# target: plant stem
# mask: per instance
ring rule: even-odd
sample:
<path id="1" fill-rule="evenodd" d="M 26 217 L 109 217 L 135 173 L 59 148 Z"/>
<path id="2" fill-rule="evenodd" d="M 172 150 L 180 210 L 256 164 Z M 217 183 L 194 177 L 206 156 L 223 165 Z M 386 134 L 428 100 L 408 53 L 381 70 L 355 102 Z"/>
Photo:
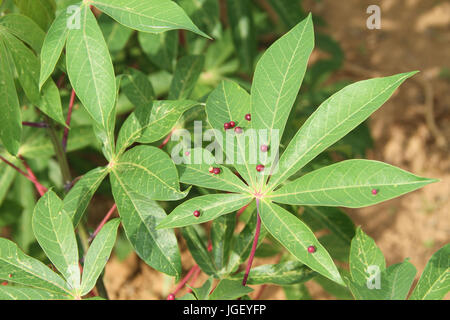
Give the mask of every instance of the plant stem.
<path id="1" fill-rule="evenodd" d="M 2 156 L 0 154 L 0 160 L 4 161 L 3 162 L 11 167 L 22 175 L 34 184 L 36 188 L 42 197 L 42 195 L 48 190 L 43 185 L 39 183 L 33 173 L 33 176 L 29 176 L 31 175 L 26 173 L 25 172 L 9 161 Z M 31 172 L 32 174 L 31 168 L 30 170 L 29 167 L 27 169 L 29 173 Z"/>
<path id="2" fill-rule="evenodd" d="M 65 153 L 67 146 L 67 144 L 69 129 L 71 121 L 71 117 L 73 108 L 74 102 L 76 95 L 74 90 L 72 89 L 69 105 L 68 112 L 66 120 L 66 125 L 67 125 L 64 130 L 63 138 L 62 143 L 63 150 Z"/>
<path id="3" fill-rule="evenodd" d="M 91 242 L 99 232 L 109 219 L 114 212 L 116 210 L 117 206 L 115 203 L 110 209 L 98 226 L 96 229 L 89 238 L 88 241 Z"/>
<path id="4" fill-rule="evenodd" d="M 190 278 L 196 271 L 199 267 L 200 266 L 196 265 L 195 266 L 191 268 L 184 278 L 179 282 L 175 289 L 171 294 L 176 295 L 185 285 Z"/>
<path id="5" fill-rule="evenodd" d="M 259 213 L 259 200 L 257 197 L 256 201 L 257 213 L 257 222 L 254 239 L 250 255 L 247 265 L 244 277 L 242 282 L 243 286 L 245 286 L 251 269 L 252 264 L 255 254 L 258 243 L 261 225 L 261 221 Z"/>
<path id="6" fill-rule="evenodd" d="M 194 274 L 190 283 L 191 288 L 192 287 L 194 286 L 197 279 L 201 271 L 201 269 L 199 268 L 197 268 Z M 192 292 L 192 289 L 190 288 L 188 288 L 187 292 L 190 293 Z"/>
<path id="7" fill-rule="evenodd" d="M 61 169 L 62 177 L 63 175 L 64 185 L 68 185 L 72 180 L 67 158 L 62 145 L 59 140 L 54 126 L 50 119 L 47 116 L 47 123 L 49 123 L 49 132 L 51 140 L 55 150 L 57 160 Z"/>

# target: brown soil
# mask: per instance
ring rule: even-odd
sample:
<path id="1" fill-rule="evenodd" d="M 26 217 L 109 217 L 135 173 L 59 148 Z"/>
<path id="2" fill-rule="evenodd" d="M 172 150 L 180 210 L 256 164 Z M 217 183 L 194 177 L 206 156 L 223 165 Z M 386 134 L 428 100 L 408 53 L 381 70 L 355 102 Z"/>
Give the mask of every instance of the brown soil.
<path id="1" fill-rule="evenodd" d="M 382 30 L 370 30 L 366 28 L 367 7 L 375 2 L 371 0 L 348 0 L 344 1 L 326 0 L 317 3 L 309 0 L 304 8 L 324 18 L 329 26 L 321 29 L 335 37 L 344 49 L 346 56 L 344 68 L 337 75 L 335 80 L 343 78 L 357 81 L 379 75 L 385 76 L 413 70 L 421 70 L 420 74 L 407 81 L 387 103 L 371 117 L 371 129 L 375 142 L 375 149 L 370 151 L 369 158 L 386 162 L 422 176 L 438 178 L 440 182 L 393 200 L 368 208 L 348 211 L 354 222 L 374 239 L 385 255 L 388 265 L 400 262 L 407 258 L 417 267 L 419 277 L 431 255 L 450 240 L 450 159 L 449 155 L 450 129 L 450 80 L 438 76 L 444 67 L 450 69 L 450 1 L 392 0 L 375 1 L 380 4 L 382 15 Z M 161 299 L 170 291 L 172 284 L 168 278 L 147 266 L 132 255 L 123 264 L 113 258 L 106 268 L 106 285 L 114 299 Z M 268 286 L 262 295 L 261 299 L 285 299 L 284 294 L 278 287 Z M 318 286 L 312 283 L 307 285 L 315 299 L 333 299 Z M 182 259 L 188 269 L 193 260 L 186 253 Z M 256 260 L 256 265 L 264 262 Z"/>

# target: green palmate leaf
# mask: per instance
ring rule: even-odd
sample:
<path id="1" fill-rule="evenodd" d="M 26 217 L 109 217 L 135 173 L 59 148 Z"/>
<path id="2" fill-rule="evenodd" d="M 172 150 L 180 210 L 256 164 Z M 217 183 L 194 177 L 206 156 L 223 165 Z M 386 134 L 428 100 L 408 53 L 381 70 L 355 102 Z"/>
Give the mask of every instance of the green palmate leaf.
<path id="1" fill-rule="evenodd" d="M 78 263 L 78 249 L 72 222 L 69 216 L 62 211 L 62 202 L 54 192 L 50 190 L 43 196 L 39 200 L 34 210 L 32 222 L 33 230 L 37 240 L 44 251 L 53 264 L 64 277 L 75 294 L 79 294 L 80 284 L 80 271 Z"/>
<path id="2" fill-rule="evenodd" d="M 401 195 L 415 190 L 438 180 L 419 177 L 405 171 L 382 162 L 367 160 L 347 160 L 316 170 L 297 179 L 287 184 L 276 191 L 270 197 L 272 201 L 289 204 L 302 205 L 337 206 L 341 206 L 354 208 L 367 206 L 391 199 Z"/>
<path id="3" fill-rule="evenodd" d="M 195 261 L 204 273 L 208 275 L 217 275 L 217 269 L 215 265 L 211 255 L 206 246 L 206 241 L 203 239 L 201 237 L 194 226 L 190 226 L 181 228 L 182 234 L 185 240 L 191 254 Z"/>
<path id="4" fill-rule="evenodd" d="M 84 4 L 80 8 L 79 16 L 80 22 L 80 28 L 73 28 L 69 30 L 66 48 L 66 58 L 67 70 L 70 81 L 78 97 L 93 119 L 102 127 L 109 131 L 110 121 L 110 116 L 114 110 L 116 94 L 116 85 L 113 66 L 105 40 L 95 18 L 88 5 Z"/>
<path id="5" fill-rule="evenodd" d="M 365 285 L 367 280 L 375 270 L 375 268 L 381 272 L 386 269 L 386 264 L 384 256 L 380 249 L 376 245 L 373 239 L 368 236 L 359 228 L 357 228 L 355 237 L 353 239 L 351 244 L 350 259 L 349 261 L 350 265 L 350 271 L 353 282 Z"/>
<path id="6" fill-rule="evenodd" d="M 13 77 L 13 71 L 11 67 L 13 62 L 7 50 L 1 33 L 0 36 L 0 83 L 3 83 L 0 87 L 0 112 L 2 116 L 0 118 L 0 139 L 3 145 L 7 150 L 10 153 L 14 155 L 18 152 L 21 140 L 22 130 L 22 125 L 20 108 Z"/>
<path id="7" fill-rule="evenodd" d="M 154 101 L 152 107 L 141 108 L 132 113 L 127 119 L 120 130 L 117 145 L 118 154 L 120 154 L 129 146 L 135 142 L 146 143 L 150 143 L 158 140 L 169 134 L 184 112 L 198 105 L 197 102 L 189 100 L 182 100 L 178 101 Z"/>
<path id="8" fill-rule="evenodd" d="M 63 212 L 67 214 L 71 219 L 75 228 L 81 220 L 86 209 L 91 199 L 101 183 L 108 174 L 108 169 L 99 167 L 90 171 L 83 176 L 71 189 L 64 199 L 62 208 Z"/>
<path id="9" fill-rule="evenodd" d="M 245 119 L 245 115 L 250 112 L 250 95 L 238 85 L 231 81 L 223 81 L 216 89 L 211 92 L 206 103 L 206 110 L 209 124 L 215 129 L 216 140 L 225 153 L 227 158 L 227 162 L 232 163 L 241 176 L 248 182 L 250 186 L 256 186 L 257 177 L 255 168 L 256 162 L 256 157 L 252 157 L 257 153 L 253 152 L 259 149 L 256 145 L 256 137 L 250 130 L 246 131 L 248 125 Z M 233 121 L 239 126 L 245 131 L 236 138 L 233 129 L 224 131 L 224 123 Z M 233 140 L 233 144 L 228 142 Z"/>
<path id="10" fill-rule="evenodd" d="M 178 31 L 169 31 L 163 33 L 155 34 L 140 32 L 138 34 L 138 40 L 144 52 L 148 57 L 154 64 L 162 69 L 172 72 L 174 69 L 178 52 Z"/>
<path id="11" fill-rule="evenodd" d="M 32 20 L 26 16 L 18 14 L 8 14 L 0 18 L 0 28 L 4 27 L 7 31 L 26 43 L 37 53 L 41 52 L 41 48 L 44 41 L 45 35 L 44 31 Z"/>
<path id="12" fill-rule="evenodd" d="M 24 287 L 0 286 L 0 300 L 61 300 L 70 299 L 70 297 L 66 295 L 56 293 L 41 289 Z"/>
<path id="13" fill-rule="evenodd" d="M 70 294 L 70 290 L 67 286 L 66 282 L 57 274 L 41 262 L 25 254 L 18 248 L 16 244 L 6 239 L 0 238 L 0 279 L 19 284 L 46 290 L 55 294 Z"/>
<path id="14" fill-rule="evenodd" d="M 313 278 L 316 274 L 316 273 L 298 261 L 287 261 L 287 262 L 271 265 L 263 265 L 252 268 L 247 281 L 249 285 L 269 284 L 284 285 L 291 285 L 305 282 Z M 238 280 L 243 278 L 244 274 L 243 271 L 231 277 L 230 279 Z"/>
<path id="15" fill-rule="evenodd" d="M 255 129 L 268 129 L 268 145 L 272 143 L 278 143 L 278 141 L 271 141 L 271 137 L 277 129 L 278 139 L 281 139 L 284 128 L 292 107 L 297 96 L 307 67 L 307 63 L 314 46 L 314 34 L 311 14 L 309 16 L 272 45 L 264 54 L 258 62 L 256 68 L 251 90 L 252 126 Z"/>
<path id="16" fill-rule="evenodd" d="M 181 100 L 189 98 L 195 86 L 202 71 L 204 64 L 204 56 L 185 56 L 178 61 L 171 84 L 169 91 L 169 100 Z"/>
<path id="17" fill-rule="evenodd" d="M 333 233 L 328 233 L 318 238 L 319 242 L 324 246 L 329 253 L 332 258 L 336 260 L 344 262 L 348 262 L 350 253 L 350 243 L 344 240 Z"/>
<path id="18" fill-rule="evenodd" d="M 14 62 L 15 67 L 17 71 L 19 81 L 27 97 L 31 103 L 35 105 L 43 112 L 61 124 L 65 125 L 65 121 L 63 116 L 61 102 L 59 92 L 53 80 L 46 81 L 41 94 L 39 91 L 39 87 L 38 83 L 39 79 L 39 60 L 27 46 L 15 37 L 6 33 L 4 35 L 6 41 L 6 45 L 10 52 Z"/>
<path id="19" fill-rule="evenodd" d="M 251 72 L 253 69 L 253 62 L 256 51 L 256 40 L 253 20 L 252 11 L 252 5 L 250 0 L 227 0 L 227 7 L 228 19 L 232 32 L 233 39 L 236 50 L 238 54 L 241 66 L 246 72 Z"/>
<path id="20" fill-rule="evenodd" d="M 224 270 L 227 264 L 230 252 L 231 246 L 231 242 L 236 224 L 236 214 L 228 214 L 219 217 L 214 220 L 212 224 L 211 231 L 212 254 L 214 259 L 215 265 L 219 271 Z"/>
<path id="21" fill-rule="evenodd" d="M 305 210 L 301 217 L 303 221 L 311 226 L 310 221 L 314 221 L 318 223 L 320 228 L 326 228 L 329 230 L 341 240 L 345 243 L 350 243 L 355 233 L 355 226 L 353 222 L 346 213 L 341 210 L 337 208 L 331 207 L 305 207 Z"/>
<path id="22" fill-rule="evenodd" d="M 234 238 L 231 248 L 230 256 L 227 267 L 227 274 L 234 272 L 238 269 L 239 265 L 246 261 L 250 254 L 255 235 L 255 231 L 257 220 L 257 215 L 255 209 L 250 219 L 247 223 L 243 230 Z M 261 226 L 260 233 L 258 240 L 257 248 L 260 248 L 267 234 L 267 229 L 263 226 Z"/>
<path id="23" fill-rule="evenodd" d="M 208 150 L 198 148 L 187 150 L 189 155 L 184 154 L 183 157 L 184 162 L 178 166 L 177 165 L 181 182 L 192 185 L 213 189 L 232 192 L 248 192 L 248 188 L 229 168 L 217 164 L 213 155 Z M 211 167 L 216 168 L 220 168 L 220 174 L 214 174 L 209 172 Z"/>
<path id="24" fill-rule="evenodd" d="M 87 252 L 85 259 L 81 286 L 83 295 L 87 294 L 95 285 L 97 280 L 108 260 L 115 243 L 118 229 L 120 223 L 120 219 L 113 219 L 104 225 L 93 241 Z"/>
<path id="25" fill-rule="evenodd" d="M 294 256 L 303 263 L 315 271 L 340 284 L 344 284 L 338 271 L 333 261 L 328 253 L 325 249 L 319 242 L 312 231 L 301 221 L 293 215 L 284 209 L 263 199 L 261 203 L 260 214 L 263 225 L 267 228 L 268 232 L 274 237 Z M 308 246 L 314 246 L 317 250 L 313 253 L 308 253 Z"/>
<path id="26" fill-rule="evenodd" d="M 130 73 L 125 75 L 121 82 L 122 91 L 126 96 L 131 103 L 137 108 L 146 108 L 151 109 L 153 99 L 155 98 L 155 94 L 152 86 L 150 82 L 145 74 L 135 69 L 131 68 L 127 71 Z"/>
<path id="27" fill-rule="evenodd" d="M 156 269 L 169 275 L 178 277 L 181 273 L 181 260 L 176 238 L 173 230 L 156 230 L 156 225 L 166 217 L 164 210 L 154 201 L 147 196 L 138 193 L 125 184 L 122 176 L 118 175 L 114 171 L 111 177 L 112 189 L 113 193 L 125 232 L 136 252 L 147 264 Z"/>
<path id="28" fill-rule="evenodd" d="M 447 244 L 437 251 L 428 262 L 413 292 L 410 297 L 411 300 L 441 300 L 450 290 L 450 244 Z"/>
<path id="29" fill-rule="evenodd" d="M 159 33 L 170 30 L 179 29 L 183 29 L 191 31 L 208 38 L 208 36 L 196 27 L 190 19 L 180 7 L 175 2 L 167 0 L 94 0 L 89 2 L 122 24 L 135 30 L 154 33 Z"/>
<path id="30" fill-rule="evenodd" d="M 209 297 L 210 300 L 233 300 L 243 296 L 253 291 L 253 289 L 249 287 L 242 285 L 242 280 L 230 280 L 224 279 L 219 282 L 213 292 Z"/>
<path id="31" fill-rule="evenodd" d="M 272 189 L 284 181 L 303 167 L 318 155 L 359 125 L 383 104 L 393 93 L 400 85 L 404 81 L 417 72 L 411 72 L 383 78 L 378 78 L 357 82 L 346 87 L 333 95 L 320 105 L 320 106 L 306 121 L 290 143 L 281 157 L 276 171 L 272 176 L 268 184 L 267 189 Z"/>
<path id="32" fill-rule="evenodd" d="M 13 0 L 19 8 L 21 13 L 29 17 L 35 21 L 43 30 L 47 30 L 48 27 L 53 20 L 56 7 L 55 0 Z"/>
<path id="33" fill-rule="evenodd" d="M 103 33 L 108 47 L 110 51 L 115 53 L 121 51 L 125 47 L 133 32 L 134 31 L 116 22 L 107 15 L 101 15 L 98 17 L 98 21 Z"/>
<path id="34" fill-rule="evenodd" d="M 220 216 L 237 210 L 250 202 L 252 198 L 250 195 L 238 194 L 210 194 L 191 199 L 183 203 L 174 209 L 169 216 L 168 216 L 158 225 L 158 229 L 165 228 L 173 228 L 186 226 L 201 223 L 215 219 Z M 200 216 L 196 217 L 192 214 L 196 210 L 200 211 Z"/>
<path id="35" fill-rule="evenodd" d="M 355 283 L 348 280 L 348 286 L 355 298 L 359 300 L 405 300 L 415 277 L 416 271 L 415 267 L 406 260 L 402 263 L 396 264 L 389 267 L 379 274 L 379 287 L 376 286 L 376 280 L 373 280 L 373 287 L 367 283 Z"/>
<path id="36" fill-rule="evenodd" d="M 67 22 L 69 18 L 65 10 L 63 10 L 56 18 L 53 22 L 48 31 L 46 35 L 42 46 L 42 50 L 40 50 L 40 59 L 41 63 L 39 81 L 39 89 L 43 88 L 42 87 L 54 70 L 57 64 L 60 57 L 68 36 L 69 30 L 67 27 Z"/>
<path id="37" fill-rule="evenodd" d="M 144 195 L 153 200 L 177 200 L 185 197 L 190 189 L 182 192 L 180 189 L 176 167 L 170 158 L 165 152 L 158 148 L 150 146 L 137 146 L 123 154 L 114 165 L 112 169 L 113 174 L 121 183 L 128 185 L 131 189 Z"/>

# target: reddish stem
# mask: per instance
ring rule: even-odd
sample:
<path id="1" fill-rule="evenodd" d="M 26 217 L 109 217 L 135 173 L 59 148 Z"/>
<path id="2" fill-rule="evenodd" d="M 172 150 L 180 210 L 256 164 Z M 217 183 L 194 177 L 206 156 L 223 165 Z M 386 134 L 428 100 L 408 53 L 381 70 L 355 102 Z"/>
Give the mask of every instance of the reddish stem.
<path id="1" fill-rule="evenodd" d="M 246 210 L 249 205 L 248 203 L 247 205 L 246 205 L 239 209 L 237 213 L 236 218 L 239 219 L 240 215 Z"/>
<path id="2" fill-rule="evenodd" d="M 34 173 L 27 163 L 25 159 L 20 155 L 18 156 L 22 161 L 22 162 L 25 167 L 27 171 L 29 176 L 33 179 L 33 182 L 37 190 L 41 197 L 47 192 L 47 188 L 46 188 L 39 183 Z"/>
<path id="3" fill-rule="evenodd" d="M 190 269 L 190 270 L 186 275 L 178 284 L 175 289 L 171 294 L 176 295 L 185 285 L 190 278 L 196 271 L 200 267 L 197 265 L 196 265 Z"/>
<path id="4" fill-rule="evenodd" d="M 28 174 L 13 164 L 2 156 L 0 154 L 0 160 L 1 160 L 14 169 L 34 184 L 41 196 L 47 191 L 47 189 L 39 183 L 31 170 L 28 166 L 29 165 L 26 166 L 29 173 Z M 25 160 L 20 156 L 25 166 Z M 32 176 L 29 174 L 31 171 Z"/>
<path id="5" fill-rule="evenodd" d="M 76 95 L 75 91 L 72 89 L 69 105 L 69 107 L 66 122 L 66 128 L 65 126 L 63 137 L 62 144 L 64 152 L 66 151 L 67 145 L 68 136 L 70 123 L 71 122 L 71 118 L 74 102 Z"/>
<path id="6" fill-rule="evenodd" d="M 171 137 L 173 133 L 173 131 L 169 133 L 169 134 L 161 144 L 159 147 L 161 149 L 169 142 Z"/>
<path id="7" fill-rule="evenodd" d="M 192 287 L 194 286 L 197 279 L 201 271 L 201 269 L 199 268 L 197 268 L 194 274 L 190 283 L 191 288 Z M 192 289 L 190 288 L 188 288 L 187 292 L 190 293 L 192 292 Z"/>
<path id="8" fill-rule="evenodd" d="M 88 241 L 91 242 L 100 231 L 102 228 L 110 218 L 112 214 L 113 214 L 117 207 L 115 203 L 110 209 L 98 226 L 92 235 L 90 236 Z"/>
<path id="9" fill-rule="evenodd" d="M 260 231 L 261 225 L 261 221 L 259 213 L 259 200 L 260 199 L 256 198 L 257 216 L 257 222 L 254 239 L 250 255 L 247 265 L 244 277 L 242 282 L 243 286 L 245 286 L 247 282 L 247 281 L 251 268 L 255 254 L 258 242 Z"/>

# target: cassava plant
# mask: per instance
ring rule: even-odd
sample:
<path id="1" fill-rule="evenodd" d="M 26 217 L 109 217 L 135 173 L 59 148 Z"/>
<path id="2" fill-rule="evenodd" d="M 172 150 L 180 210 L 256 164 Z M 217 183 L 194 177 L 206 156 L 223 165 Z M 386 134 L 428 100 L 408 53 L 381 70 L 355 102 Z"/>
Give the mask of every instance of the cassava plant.
<path id="1" fill-rule="evenodd" d="M 250 299 L 251 285 L 275 284 L 282 286 L 288 299 L 308 299 L 305 281 L 315 281 L 341 299 L 406 299 L 417 271 L 408 260 L 387 268 L 383 255 L 372 240 L 338 207 L 359 208 L 376 204 L 411 192 L 438 180 L 423 178 L 380 161 L 347 158 L 364 154 L 364 146 L 347 137 L 356 132 L 370 141 L 363 122 L 387 101 L 400 85 L 417 72 L 411 72 L 357 82 L 340 88 L 323 88 L 324 79 L 340 65 L 343 55 L 332 40 L 314 33 L 312 15 L 287 14 L 283 7 L 299 6 L 295 1 L 268 1 L 290 29 L 258 58 L 255 32 L 269 29 L 261 8 L 248 1 L 226 0 L 228 25 L 220 21 L 218 1 L 121 0 L 39 1 L 14 0 L 2 3 L 5 13 L 0 19 L 0 176 L 0 227 L 9 226 L 4 234 L 15 241 L 0 237 L 0 299 L 88 299 L 109 297 L 102 273 L 115 245 L 118 231 L 127 237 L 122 239 L 145 263 L 179 282 L 173 289 L 165 293 L 168 300 Z M 409 299 L 442 299 L 450 289 L 449 245 L 443 246 L 430 260 Z M 110 194 L 110 187 L 114 204 L 91 234 L 86 222 L 88 206 L 96 193 Z M 314 64 L 308 73 L 307 66 L 316 40 L 332 53 L 332 59 Z M 179 245 L 182 237 L 196 264 L 184 276 Z M 87 163 L 74 151 L 87 148 L 98 158 L 103 155 L 102 165 Z M 251 268 L 255 257 L 277 257 L 276 262 Z M 209 277 L 199 288 L 194 284 L 201 272 Z M 347 159 L 334 163 L 330 154 L 335 152 Z M 304 77 L 308 92 L 299 96 L 300 90 Z M 246 224 L 240 232 L 236 232 L 236 221 Z M 184 285 L 190 286 L 186 295 L 178 296 Z M 330 232 L 317 238 L 316 232 L 325 229 Z M 35 204 L 33 185 L 40 197 Z M 110 220 L 116 209 L 120 218 Z M 72 173 L 82 171 L 83 175 L 73 178 Z M 248 21 L 244 30 L 240 21 Z"/>

